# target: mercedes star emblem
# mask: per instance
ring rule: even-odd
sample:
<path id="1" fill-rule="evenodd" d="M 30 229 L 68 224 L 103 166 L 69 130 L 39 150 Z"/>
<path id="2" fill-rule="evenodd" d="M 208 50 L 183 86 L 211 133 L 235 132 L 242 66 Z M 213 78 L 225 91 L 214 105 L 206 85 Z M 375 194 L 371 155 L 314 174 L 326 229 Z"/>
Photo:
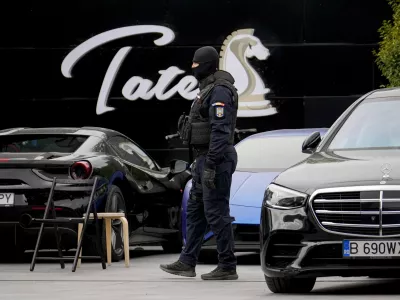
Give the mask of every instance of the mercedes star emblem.
<path id="1" fill-rule="evenodd" d="M 385 178 L 389 177 L 389 173 L 391 172 L 391 168 L 390 164 L 386 163 L 382 165 L 381 170 L 384 175 L 383 177 Z"/>

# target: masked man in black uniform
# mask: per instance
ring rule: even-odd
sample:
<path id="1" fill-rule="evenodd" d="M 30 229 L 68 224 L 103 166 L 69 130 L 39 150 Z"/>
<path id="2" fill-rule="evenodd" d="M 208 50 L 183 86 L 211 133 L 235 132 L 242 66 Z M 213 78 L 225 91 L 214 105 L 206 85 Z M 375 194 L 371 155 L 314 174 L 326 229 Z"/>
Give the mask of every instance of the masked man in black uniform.
<path id="1" fill-rule="evenodd" d="M 169 265 L 160 265 L 161 269 L 171 274 L 190 277 L 196 277 L 195 269 L 208 223 L 216 238 L 219 263 L 215 270 L 207 274 L 202 275 L 202 280 L 234 280 L 238 278 L 236 270 L 236 258 L 234 254 L 234 242 L 232 226 L 234 219 L 230 215 L 229 203 L 232 175 L 236 169 L 237 155 L 234 145 L 234 131 L 236 123 L 238 104 L 238 97 L 233 78 L 228 72 L 218 70 L 219 58 L 218 52 L 212 47 L 202 47 L 195 52 L 192 65 L 193 73 L 199 82 L 200 93 L 193 102 L 189 116 L 181 118 L 178 126 L 182 140 L 193 148 L 195 159 L 192 168 L 192 186 L 187 207 L 187 230 L 186 243 L 178 261 Z"/>

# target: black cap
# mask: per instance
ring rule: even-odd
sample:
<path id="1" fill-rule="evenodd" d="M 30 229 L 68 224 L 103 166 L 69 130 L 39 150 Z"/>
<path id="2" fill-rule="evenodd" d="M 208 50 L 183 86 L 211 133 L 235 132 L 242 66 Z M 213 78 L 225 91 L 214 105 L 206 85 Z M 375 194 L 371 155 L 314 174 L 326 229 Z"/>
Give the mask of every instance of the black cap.
<path id="1" fill-rule="evenodd" d="M 210 46 L 204 46 L 206 47 L 202 47 L 197 50 L 196 51 L 193 58 L 193 62 L 198 63 L 202 63 L 214 61 L 218 61 L 219 59 L 219 55 L 216 49 Z"/>

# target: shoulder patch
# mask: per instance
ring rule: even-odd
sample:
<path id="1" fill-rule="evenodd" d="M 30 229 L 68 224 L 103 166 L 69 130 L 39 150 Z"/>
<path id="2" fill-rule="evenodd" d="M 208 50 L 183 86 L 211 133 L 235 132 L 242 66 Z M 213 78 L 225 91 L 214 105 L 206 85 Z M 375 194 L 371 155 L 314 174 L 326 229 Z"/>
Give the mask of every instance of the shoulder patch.
<path id="1" fill-rule="evenodd" d="M 225 104 L 221 102 L 215 102 L 217 103 L 213 103 L 212 106 L 225 106 Z"/>
<path id="2" fill-rule="evenodd" d="M 215 116 L 219 118 L 223 118 L 224 116 L 224 106 L 218 106 L 216 107 L 215 108 Z"/>

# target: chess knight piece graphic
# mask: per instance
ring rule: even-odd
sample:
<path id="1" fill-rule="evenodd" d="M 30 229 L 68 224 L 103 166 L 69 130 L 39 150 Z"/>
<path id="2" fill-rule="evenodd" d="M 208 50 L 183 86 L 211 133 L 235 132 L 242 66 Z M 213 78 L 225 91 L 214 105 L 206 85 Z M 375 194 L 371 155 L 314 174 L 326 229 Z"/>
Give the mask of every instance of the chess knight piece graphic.
<path id="1" fill-rule="evenodd" d="M 255 29 L 243 29 L 232 32 L 224 41 L 220 54 L 220 69 L 231 73 L 235 80 L 235 85 L 238 90 L 239 98 L 239 104 L 238 117 L 258 117 L 276 114 L 277 110 L 271 105 L 270 101 L 265 99 L 265 95 L 270 91 L 265 85 L 261 77 L 248 61 L 248 58 L 255 57 L 260 60 L 266 60 L 270 54 L 269 50 L 265 47 L 258 38 L 253 35 Z"/>

